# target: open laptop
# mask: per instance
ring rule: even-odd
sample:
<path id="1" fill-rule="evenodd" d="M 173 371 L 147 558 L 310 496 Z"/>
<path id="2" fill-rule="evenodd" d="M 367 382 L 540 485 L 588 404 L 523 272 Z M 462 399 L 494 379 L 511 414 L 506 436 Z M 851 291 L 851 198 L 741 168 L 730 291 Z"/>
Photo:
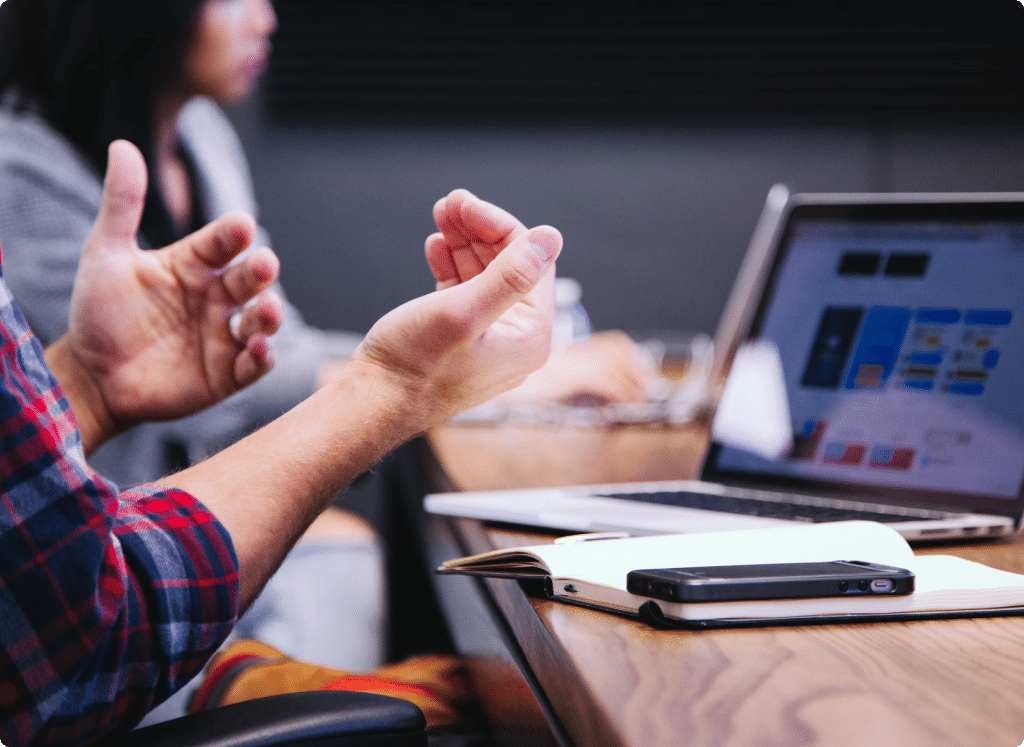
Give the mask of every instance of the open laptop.
<path id="1" fill-rule="evenodd" d="M 886 522 L 909 540 L 999 536 L 1016 531 L 1024 511 L 1024 194 L 790 194 L 781 186 L 772 189 L 716 336 L 716 365 L 724 376 L 742 345 L 768 343 L 778 350 L 793 434 L 792 448 L 772 458 L 712 438 L 699 480 L 429 495 L 424 506 L 430 512 L 581 532 L 622 530 L 634 533 L 710 531 L 859 518 Z"/>

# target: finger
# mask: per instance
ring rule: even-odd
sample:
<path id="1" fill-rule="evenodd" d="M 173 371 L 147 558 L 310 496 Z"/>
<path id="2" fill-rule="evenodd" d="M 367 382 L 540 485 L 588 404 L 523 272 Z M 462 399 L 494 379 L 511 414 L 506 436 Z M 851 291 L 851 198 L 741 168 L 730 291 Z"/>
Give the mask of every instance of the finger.
<path id="1" fill-rule="evenodd" d="M 453 302 L 465 310 L 468 319 L 474 319 L 474 326 L 481 331 L 491 325 L 514 304 L 530 296 L 547 277 L 544 298 L 534 297 L 535 305 L 545 310 L 549 325 L 553 304 L 553 284 L 552 269 L 563 244 L 561 234 L 551 226 L 541 226 L 520 237 L 499 254 L 479 276 L 447 290 Z"/>
<path id="2" fill-rule="evenodd" d="M 146 165 L 141 153 L 133 144 L 123 139 L 112 142 L 108 149 L 108 162 L 99 212 L 83 251 L 129 249 L 134 247 L 143 212 L 147 185 Z"/>
<path id="3" fill-rule="evenodd" d="M 467 200 L 476 199 L 475 195 L 464 189 L 456 189 L 436 202 L 433 209 L 434 220 L 439 230 L 448 240 L 451 246 L 456 247 L 468 244 L 469 238 L 466 234 L 462 225 L 461 207 Z"/>
<path id="4" fill-rule="evenodd" d="M 622 402 L 637 401 L 644 398 L 655 374 L 643 350 L 630 338 L 620 331 L 609 331 L 597 334 L 589 340 L 597 343 L 592 352 L 590 369 L 601 372 L 615 388 L 609 400 Z"/>
<path id="5" fill-rule="evenodd" d="M 442 233 L 434 233 L 427 237 L 425 244 L 425 254 L 427 262 L 436 281 L 438 291 L 461 282 L 449 245 Z"/>
<path id="6" fill-rule="evenodd" d="M 434 207 L 434 218 L 440 232 L 446 236 L 452 249 L 460 249 L 475 243 L 495 244 L 502 248 L 520 235 L 526 232 L 525 226 L 509 212 L 489 202 L 480 199 L 467 190 L 457 189 L 437 202 Z"/>
<path id="7" fill-rule="evenodd" d="M 270 336 L 277 332 L 284 320 L 284 307 L 282 299 L 276 293 L 268 292 L 259 297 L 257 301 L 245 307 L 233 315 L 230 323 L 232 336 L 241 344 L 246 344 L 249 338 L 259 335 Z"/>
<path id="8" fill-rule="evenodd" d="M 255 381 L 272 369 L 275 361 L 273 350 L 269 340 L 265 335 L 255 335 L 247 339 L 245 349 L 240 352 L 235 361 L 234 372 L 235 383 L 240 388 L 247 386 Z"/>
<path id="9" fill-rule="evenodd" d="M 280 269 L 280 261 L 274 252 L 267 247 L 262 247 L 251 252 L 240 262 L 227 268 L 221 278 L 229 295 L 235 304 L 242 305 L 266 290 L 277 280 Z"/>
<path id="10" fill-rule="evenodd" d="M 641 400 L 645 396 L 647 389 L 644 380 L 636 375 L 634 369 L 630 368 L 618 372 L 609 383 L 610 387 L 607 397 L 609 401 L 618 402 L 633 402 Z"/>
<path id="11" fill-rule="evenodd" d="M 491 203 L 481 200 L 467 190 L 456 190 L 435 204 L 434 213 L 435 220 L 448 245 L 448 249 L 455 267 L 455 275 L 463 282 L 479 275 L 503 248 L 526 231 L 525 226 L 508 212 Z"/>
<path id="12" fill-rule="evenodd" d="M 179 268 L 191 268 L 196 270 L 222 269 L 239 254 L 250 246 L 255 237 L 256 229 L 255 219 L 245 213 L 232 213 L 218 218 L 197 231 L 171 245 L 164 250 L 170 254 Z"/>
<path id="13" fill-rule="evenodd" d="M 491 203 L 478 199 L 472 199 L 462 203 L 460 210 L 461 223 L 464 233 L 470 237 L 470 243 L 466 249 L 455 252 L 456 262 L 460 263 L 460 272 L 465 267 L 463 278 L 473 277 L 490 264 L 502 249 L 519 236 L 525 234 L 526 230 L 521 222 L 505 210 Z"/>
<path id="14" fill-rule="evenodd" d="M 621 330 L 605 330 L 592 333 L 584 344 L 596 351 L 606 350 L 608 355 L 613 355 L 619 360 L 619 364 L 623 370 L 631 371 L 635 379 L 647 381 L 659 375 L 658 366 L 650 351 L 636 342 L 629 336 Z"/>
<path id="15" fill-rule="evenodd" d="M 516 238 L 526 233 L 526 227 L 509 212 L 493 204 L 477 198 L 463 201 L 459 210 L 463 230 L 474 240 L 503 248 Z"/>
<path id="16" fill-rule="evenodd" d="M 472 243 L 463 246 L 455 248 L 451 251 L 452 258 L 456 268 L 458 277 L 464 282 L 480 274 L 485 269 L 486 265 L 478 255 Z"/>
<path id="17" fill-rule="evenodd" d="M 435 221 L 446 243 L 454 268 L 454 275 L 460 283 L 480 274 L 487 264 L 477 256 L 474 246 L 475 237 L 470 228 L 465 225 L 462 216 L 462 209 L 465 204 L 477 200 L 473 194 L 463 189 L 457 189 L 436 203 L 434 209 Z"/>

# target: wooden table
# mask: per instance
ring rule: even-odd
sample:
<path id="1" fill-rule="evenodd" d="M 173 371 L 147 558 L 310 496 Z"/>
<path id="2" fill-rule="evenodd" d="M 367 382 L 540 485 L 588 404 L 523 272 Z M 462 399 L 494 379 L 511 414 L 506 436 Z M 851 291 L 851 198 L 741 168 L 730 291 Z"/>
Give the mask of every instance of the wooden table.
<path id="1" fill-rule="evenodd" d="M 500 739 L 511 744 L 742 746 L 793 745 L 934 747 L 938 745 L 1017 746 L 1024 740 L 1024 617 L 901 623 L 756 628 L 715 631 L 657 631 L 632 620 L 528 596 L 515 581 L 440 576 L 439 595 L 458 647 L 471 655 L 479 691 Z M 553 426 L 446 426 L 433 431 L 426 440 L 433 459 L 430 479 L 436 487 L 468 490 L 689 477 L 695 473 L 704 441 L 700 430 L 633 427 L 567 429 Z M 553 536 L 471 521 L 426 517 L 430 562 L 491 549 L 550 541 Z M 918 552 L 950 553 L 1024 573 L 1024 542 L 1015 539 L 994 542 L 916 548 Z"/>

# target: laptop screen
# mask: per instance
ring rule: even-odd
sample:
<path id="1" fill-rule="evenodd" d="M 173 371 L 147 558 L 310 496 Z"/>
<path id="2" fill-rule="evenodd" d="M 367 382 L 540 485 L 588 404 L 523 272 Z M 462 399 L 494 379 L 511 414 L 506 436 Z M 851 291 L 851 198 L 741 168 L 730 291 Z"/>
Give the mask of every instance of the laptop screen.
<path id="1" fill-rule="evenodd" d="M 781 459 L 768 459 L 737 448 L 714 444 L 705 467 L 705 478 L 735 482 L 762 483 L 887 499 L 900 503 L 946 506 L 1015 514 L 1024 478 L 1024 204 L 1016 201 L 948 202 L 949 196 L 938 202 L 859 204 L 795 204 L 790 211 L 747 338 L 770 341 L 778 348 L 788 395 L 795 447 Z"/>

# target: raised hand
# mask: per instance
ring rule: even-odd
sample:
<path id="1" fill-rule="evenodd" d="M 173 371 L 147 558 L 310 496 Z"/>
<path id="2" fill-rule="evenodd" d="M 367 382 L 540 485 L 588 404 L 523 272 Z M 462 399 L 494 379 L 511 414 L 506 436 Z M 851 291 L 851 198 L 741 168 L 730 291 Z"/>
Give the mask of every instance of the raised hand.
<path id="1" fill-rule="evenodd" d="M 372 327 L 341 374 L 273 422 L 208 459 L 164 479 L 202 500 L 228 529 L 241 564 L 241 597 L 243 605 L 253 598 L 294 539 L 337 491 L 403 441 L 455 414 L 521 382 L 548 357 L 551 341 L 555 262 L 563 242 L 556 229 L 542 226 L 528 231 L 504 211 L 461 191 L 453 193 L 434 210 L 443 233 L 428 240 L 427 252 L 440 289 L 389 312 Z M 457 270 L 458 253 L 468 246 L 479 264 Z"/>
<path id="2" fill-rule="evenodd" d="M 555 261 L 562 247 L 562 237 L 554 228 L 543 226 L 528 230 L 509 213 L 460 189 L 435 204 L 434 216 L 440 231 L 427 239 L 425 251 L 439 290 L 410 302 L 384 316 L 370 331 L 353 358 L 377 365 L 408 392 L 425 427 L 516 386 L 546 361 L 550 351 Z"/>
<path id="3" fill-rule="evenodd" d="M 553 352 L 547 362 L 524 383 L 508 393 L 505 402 L 544 401 L 573 402 L 580 398 L 601 402 L 631 402 L 643 399 L 657 374 L 636 344 L 621 332 L 596 333 L 591 339 Z M 427 238 L 425 252 L 439 291 L 464 282 L 480 274 L 500 251 L 527 232 L 525 226 L 509 213 L 477 198 L 465 190 L 456 190 L 435 204 L 434 217 L 440 231 Z"/>
<path id="4" fill-rule="evenodd" d="M 228 264 L 250 244 L 256 231 L 252 217 L 241 214 L 225 216 L 173 245 L 157 251 L 142 251 L 136 240 L 146 192 L 146 168 L 140 152 L 131 144 L 120 140 L 111 145 L 101 210 L 83 249 L 72 297 L 68 333 L 47 350 L 47 359 L 67 391 L 77 414 L 87 451 L 118 432 L 141 421 L 175 418 L 203 409 L 258 379 L 274 365 L 268 337 L 280 326 L 284 308 L 278 296 L 264 292 L 277 278 L 279 263 L 270 248 L 257 249 L 235 264 Z"/>
<path id="5" fill-rule="evenodd" d="M 502 249 L 526 232 L 525 226 L 512 215 L 488 202 L 482 201 L 466 190 L 458 188 L 436 203 L 433 210 L 434 219 L 439 231 L 426 239 L 425 251 L 428 263 L 435 277 L 439 290 L 464 282 L 481 273 Z"/>

